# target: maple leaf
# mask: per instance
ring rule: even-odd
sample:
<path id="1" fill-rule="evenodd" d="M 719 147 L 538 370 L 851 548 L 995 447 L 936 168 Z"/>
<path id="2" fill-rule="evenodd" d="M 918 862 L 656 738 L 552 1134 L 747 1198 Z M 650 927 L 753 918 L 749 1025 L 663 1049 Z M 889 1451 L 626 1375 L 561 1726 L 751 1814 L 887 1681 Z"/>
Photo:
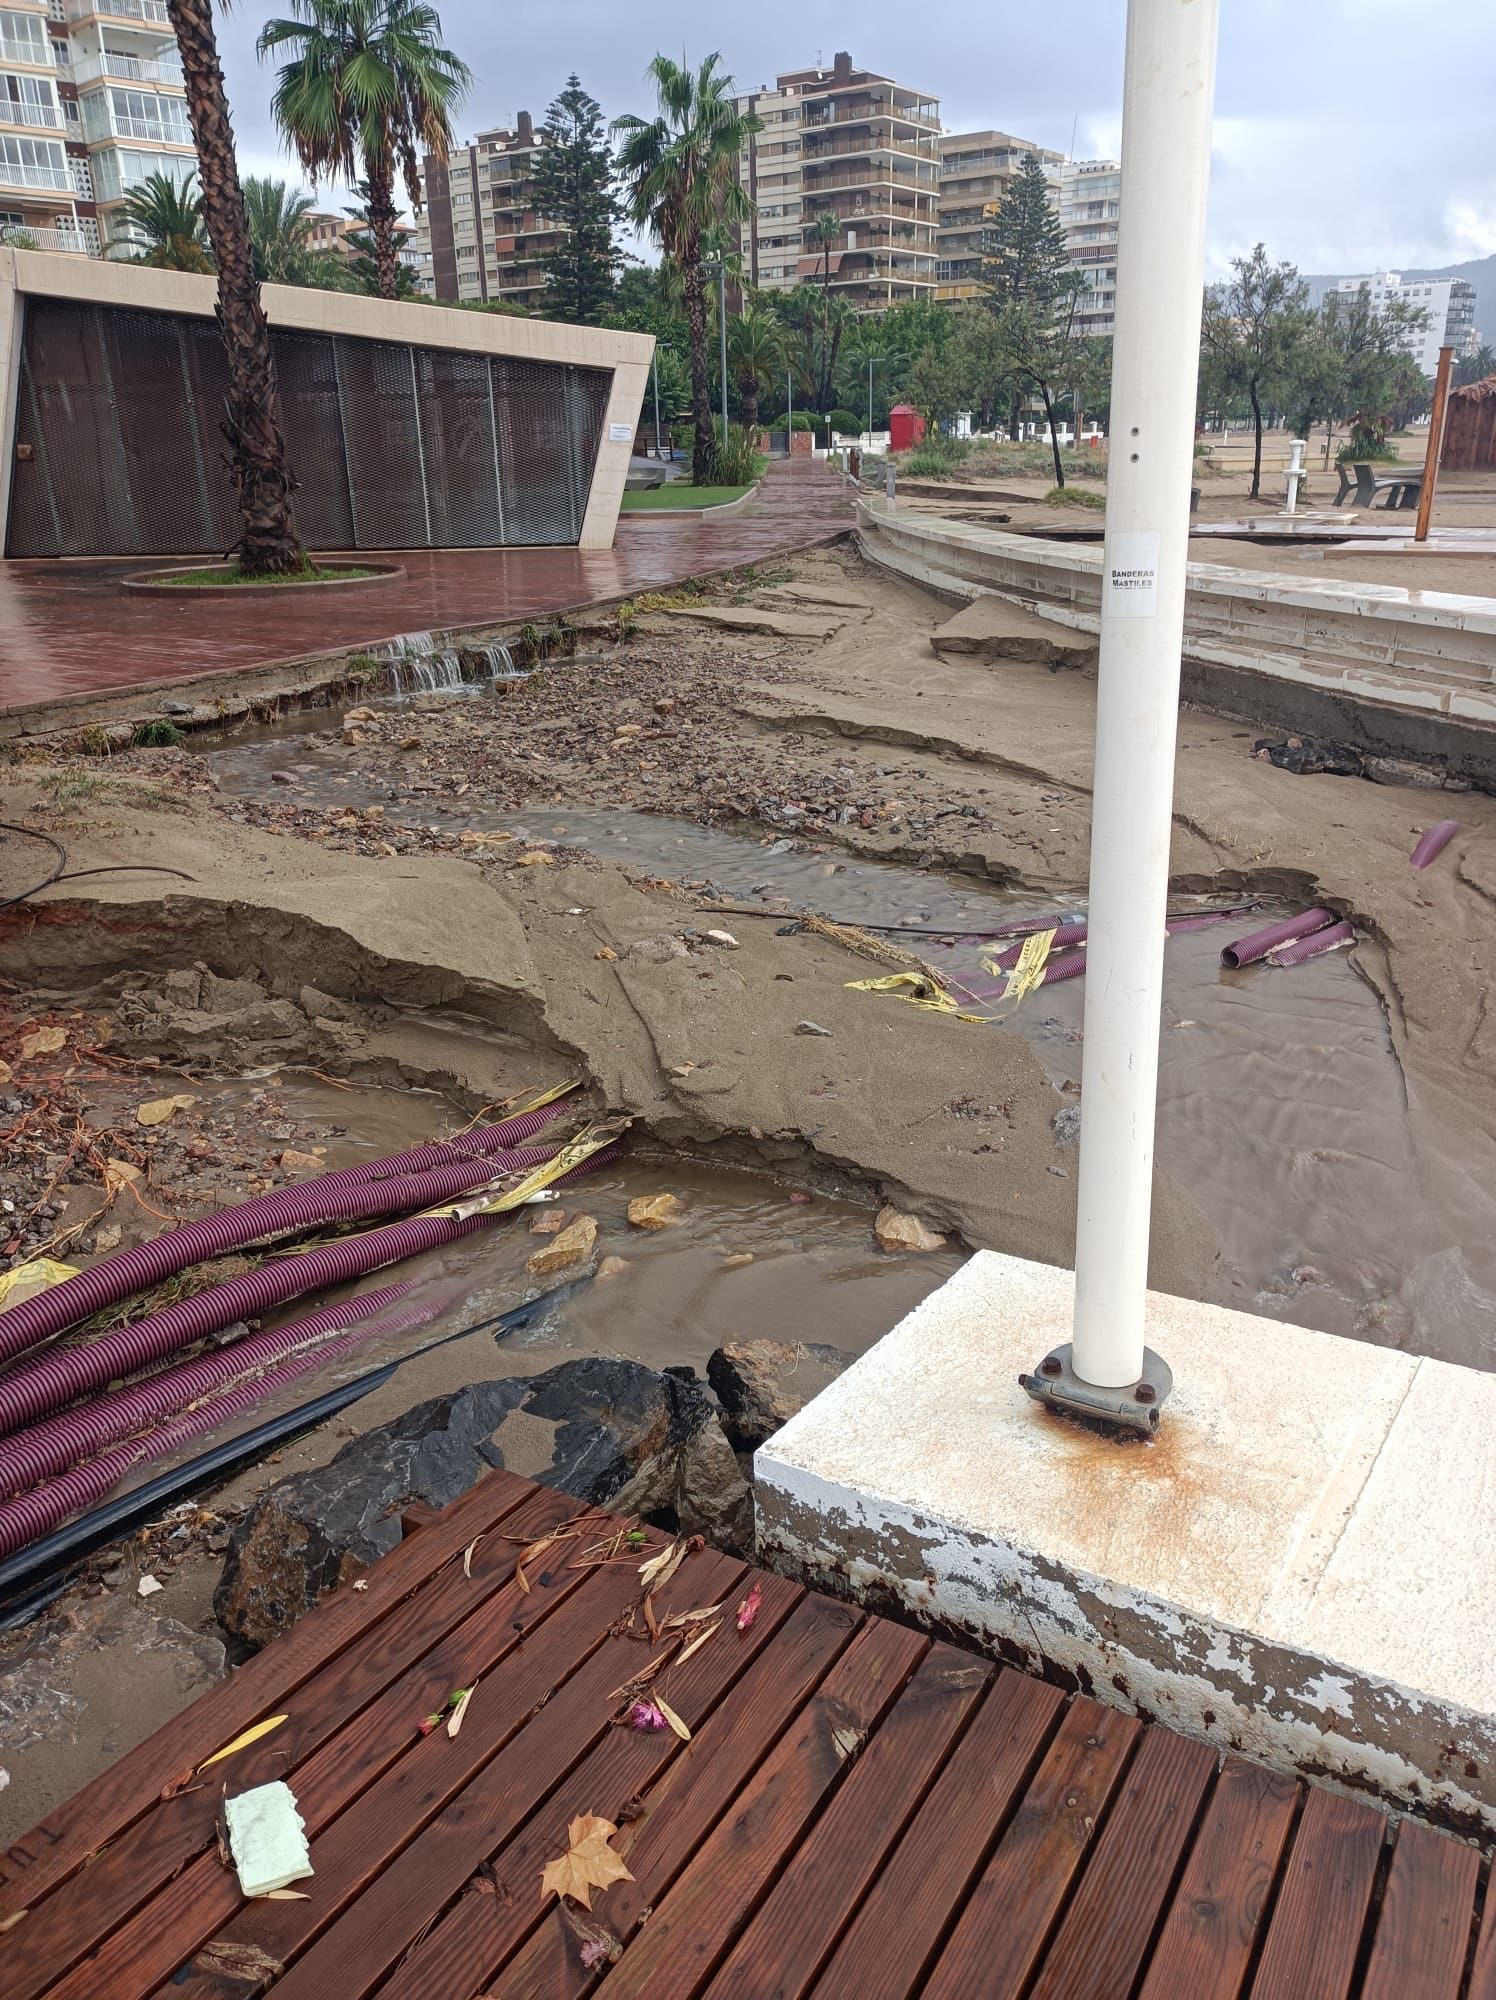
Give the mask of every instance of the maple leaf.
<path id="1" fill-rule="evenodd" d="M 607 1843 L 618 1830 L 614 1823 L 588 1813 L 573 1819 L 568 1828 L 569 1847 L 565 1855 L 547 1864 L 542 1875 L 542 1897 L 552 1894 L 569 1898 L 590 1911 L 592 1889 L 606 1889 L 612 1882 L 634 1879 L 622 1859 Z"/>

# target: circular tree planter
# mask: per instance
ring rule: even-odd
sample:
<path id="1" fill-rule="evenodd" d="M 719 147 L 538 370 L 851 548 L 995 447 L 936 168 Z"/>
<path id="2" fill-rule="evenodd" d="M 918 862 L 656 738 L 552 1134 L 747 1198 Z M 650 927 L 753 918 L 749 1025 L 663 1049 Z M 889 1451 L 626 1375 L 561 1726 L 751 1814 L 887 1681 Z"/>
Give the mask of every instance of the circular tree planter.
<path id="1" fill-rule="evenodd" d="M 326 565 L 333 573 L 302 580 L 273 579 L 260 582 L 213 581 L 218 575 L 226 579 L 233 574 L 230 564 L 198 565 L 143 573 L 122 580 L 119 587 L 126 592 L 183 598 L 235 598 L 350 591 L 374 587 L 406 576 L 403 566 L 361 563 L 354 565 Z M 195 578 L 190 582 L 177 581 L 185 575 Z M 350 573 L 336 573 L 343 568 Z"/>

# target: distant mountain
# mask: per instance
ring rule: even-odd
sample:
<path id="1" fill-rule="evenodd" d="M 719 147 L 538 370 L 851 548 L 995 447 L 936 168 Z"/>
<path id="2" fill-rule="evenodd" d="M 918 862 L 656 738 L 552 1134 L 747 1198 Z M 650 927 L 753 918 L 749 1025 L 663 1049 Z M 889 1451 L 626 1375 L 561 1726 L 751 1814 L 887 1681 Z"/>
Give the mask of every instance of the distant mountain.
<path id="1" fill-rule="evenodd" d="M 1496 344 L 1496 254 L 1487 257 L 1434 269 L 1392 264 L 1390 268 L 1397 269 L 1405 279 L 1465 279 L 1475 286 L 1477 297 L 1476 320 L 1482 339 Z M 1370 275 L 1366 273 L 1347 272 L 1333 276 L 1305 275 L 1313 304 L 1318 305 L 1325 292 L 1337 284 L 1339 275 Z"/>

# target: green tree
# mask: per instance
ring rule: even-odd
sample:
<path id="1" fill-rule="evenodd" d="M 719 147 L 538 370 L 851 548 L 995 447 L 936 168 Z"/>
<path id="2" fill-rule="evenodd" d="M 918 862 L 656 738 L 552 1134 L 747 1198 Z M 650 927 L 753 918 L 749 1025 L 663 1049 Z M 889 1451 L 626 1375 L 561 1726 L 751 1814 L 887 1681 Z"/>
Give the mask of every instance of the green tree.
<path id="1" fill-rule="evenodd" d="M 1335 427 L 1358 414 L 1389 411 L 1396 386 L 1405 379 L 1400 363 L 1410 359 L 1402 346 L 1407 334 L 1426 325 L 1427 313 L 1403 300 L 1391 300 L 1376 311 L 1368 292 L 1328 293 L 1291 352 L 1291 368 L 1283 397 L 1293 431 L 1307 437 L 1316 421 L 1326 424 L 1325 464 L 1330 462 Z"/>
<path id="2" fill-rule="evenodd" d="M 1456 360 L 1451 375 L 1452 386 L 1457 387 L 1469 386 L 1484 380 L 1496 372 L 1496 348 L 1483 344 L 1471 353 Z"/>
<path id="3" fill-rule="evenodd" d="M 1109 416 L 1112 369 L 1112 339 L 1108 336 L 1086 336 L 1076 342 L 1072 355 L 1067 383 L 1077 439 L 1083 422 L 1088 418 L 1105 425 Z"/>
<path id="4" fill-rule="evenodd" d="M 223 425 L 244 529 L 236 549 L 240 567 L 249 576 L 289 573 L 305 567 L 306 557 L 295 531 L 291 499 L 294 484 L 287 465 L 273 350 L 256 274 L 210 0 L 166 0 L 182 64 L 187 105 L 199 164 L 203 217 L 218 276 L 217 313 L 230 379 Z"/>
<path id="5" fill-rule="evenodd" d="M 1292 263 L 1270 263 L 1264 245 L 1257 244 L 1249 256 L 1232 259 L 1232 279 L 1207 287 L 1202 327 L 1202 386 L 1213 400 L 1223 403 L 1235 395 L 1244 396 L 1251 410 L 1254 433 L 1254 457 L 1249 497 L 1260 500 L 1263 404 L 1288 395 L 1312 331 L 1307 286 Z"/>
<path id="6" fill-rule="evenodd" d="M 314 246 L 311 240 L 312 199 L 300 190 L 292 191 L 284 181 L 269 177 L 247 176 L 242 186 L 256 272 L 260 281 L 337 290 L 350 290 L 349 264 L 339 251 Z"/>
<path id="7" fill-rule="evenodd" d="M 1036 154 L 1028 153 L 1005 189 L 985 247 L 981 280 L 1013 380 L 1041 397 L 1049 432 L 1056 486 L 1065 485 L 1055 423 L 1054 400 L 1067 384 L 1075 352 L 1074 318 L 1081 277 L 1068 267 L 1066 242 L 1042 166 Z M 1019 417 L 1015 401 L 1012 426 L 1016 432 Z"/>
<path id="8" fill-rule="evenodd" d="M 624 211 L 615 191 L 615 168 L 599 104 L 583 88 L 575 72 L 549 107 L 542 129 L 544 144 L 537 150 L 529 196 L 536 214 L 563 226 L 564 234 L 542 260 L 548 278 L 543 309 L 552 316 L 575 323 L 594 324 L 612 297 L 622 257 L 614 237 Z"/>
<path id="9" fill-rule="evenodd" d="M 889 406 L 901 392 L 910 363 L 909 353 L 901 340 L 900 316 L 907 308 L 899 305 L 884 313 L 857 315 L 853 320 L 840 347 L 836 375 L 839 400 L 850 409 L 862 411 L 870 430 L 880 428 L 876 414 L 881 408 L 885 421 Z"/>
<path id="10" fill-rule="evenodd" d="M 729 366 L 738 386 L 742 423 L 750 433 L 758 428 L 761 385 L 775 382 L 785 369 L 786 359 L 783 329 L 777 317 L 751 294 L 742 311 L 729 322 L 728 335 Z"/>
<path id="11" fill-rule="evenodd" d="M 206 233 L 201 200 L 196 190 L 196 174 L 190 172 L 181 182 L 155 172 L 127 194 L 120 212 L 121 228 L 111 238 L 108 248 L 113 258 L 158 268 L 210 274 L 214 269 Z"/>
<path id="12" fill-rule="evenodd" d="M 324 176 L 365 186 L 379 297 L 399 297 L 398 218 L 394 190 L 400 172 L 413 207 L 420 204 L 418 148 L 444 161 L 452 144 L 451 119 L 471 78 L 466 64 L 440 41 L 441 25 L 436 11 L 421 0 L 292 0 L 294 16 L 269 20 L 257 41 L 261 56 L 287 49 L 291 58 L 281 67 L 272 101 L 274 118 L 314 185 Z"/>
<path id="13" fill-rule="evenodd" d="M 628 114 L 614 122 L 613 132 L 620 135 L 619 164 L 635 225 L 649 233 L 680 277 L 690 363 L 693 425 L 693 482 L 709 484 L 716 445 L 708 384 L 705 274 L 702 259 L 703 239 L 714 224 L 730 226 L 748 221 L 753 207 L 738 178 L 738 153 L 760 121 L 737 108 L 732 78 L 719 70 L 720 56 L 713 53 L 695 69 L 658 54 L 646 72 L 655 85 L 659 110 L 651 120 Z"/>

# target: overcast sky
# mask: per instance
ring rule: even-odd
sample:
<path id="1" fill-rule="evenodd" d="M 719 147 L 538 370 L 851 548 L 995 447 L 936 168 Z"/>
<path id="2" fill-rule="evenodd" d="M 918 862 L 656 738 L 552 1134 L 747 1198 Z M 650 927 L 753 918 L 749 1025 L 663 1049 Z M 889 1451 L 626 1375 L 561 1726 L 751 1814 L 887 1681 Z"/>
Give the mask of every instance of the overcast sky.
<path id="1" fill-rule="evenodd" d="M 1491 137 L 1496 58 L 1490 0 L 1223 0 L 1208 241 L 1212 276 L 1259 239 L 1307 272 L 1341 274 L 1455 262 L 1496 252 L 1496 148 Z M 642 72 L 657 48 L 696 59 L 715 48 L 743 89 L 850 48 L 854 61 L 938 96 L 946 129 L 998 128 L 1056 149 L 1087 157 L 1115 156 L 1119 141 L 1124 0 L 764 0 L 748 6 L 703 6 L 700 0 L 439 0 L 446 36 L 476 74 L 458 136 L 530 109 L 538 121 L 572 67 L 609 115 L 653 110 Z M 242 1 L 219 20 L 240 153 L 246 170 L 298 176 L 276 144 L 268 109 L 273 74 L 252 53 L 264 12 Z"/>

